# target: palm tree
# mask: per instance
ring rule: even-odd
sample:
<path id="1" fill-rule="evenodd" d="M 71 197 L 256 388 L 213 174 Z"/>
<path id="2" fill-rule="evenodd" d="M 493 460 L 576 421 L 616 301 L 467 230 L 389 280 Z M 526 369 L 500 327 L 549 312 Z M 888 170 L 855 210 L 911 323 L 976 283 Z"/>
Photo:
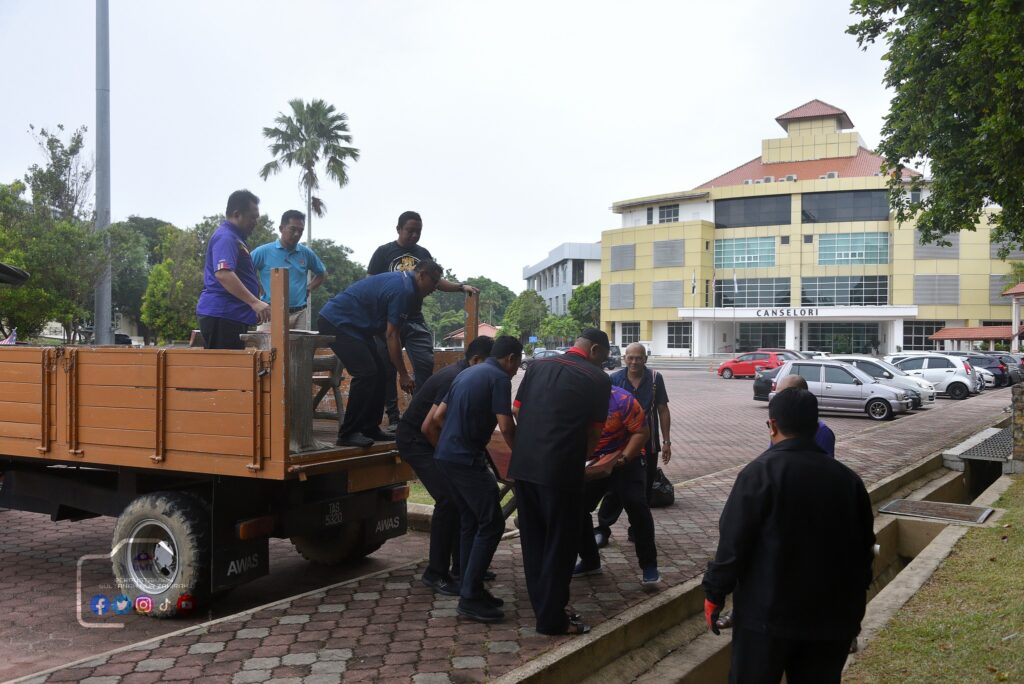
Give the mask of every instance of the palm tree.
<path id="1" fill-rule="evenodd" d="M 275 119 L 276 127 L 264 127 L 263 136 L 270 142 L 269 149 L 275 159 L 263 166 L 259 174 L 263 180 L 280 171 L 283 166 L 300 168 L 299 186 L 305 191 L 307 212 L 306 229 L 307 246 L 312 242 L 311 220 L 313 214 L 321 218 L 326 210 L 325 203 L 312 193 L 319 188 L 318 165 L 322 162 L 328 177 L 334 180 L 342 188 L 348 183 L 346 160 L 359 160 L 359 150 L 350 146 L 352 139 L 348 127 L 348 116 L 320 99 L 315 99 L 307 103 L 300 99 L 289 100 L 291 115 L 279 113 Z"/>

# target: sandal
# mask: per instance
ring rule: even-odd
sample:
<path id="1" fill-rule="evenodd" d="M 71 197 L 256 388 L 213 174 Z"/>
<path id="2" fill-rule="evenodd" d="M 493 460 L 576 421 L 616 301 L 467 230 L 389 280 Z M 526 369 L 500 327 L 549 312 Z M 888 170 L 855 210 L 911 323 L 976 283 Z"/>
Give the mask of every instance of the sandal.
<path id="1" fill-rule="evenodd" d="M 591 631 L 591 627 L 578 618 L 578 616 L 570 617 L 564 634 L 571 635 L 583 635 L 588 633 Z"/>

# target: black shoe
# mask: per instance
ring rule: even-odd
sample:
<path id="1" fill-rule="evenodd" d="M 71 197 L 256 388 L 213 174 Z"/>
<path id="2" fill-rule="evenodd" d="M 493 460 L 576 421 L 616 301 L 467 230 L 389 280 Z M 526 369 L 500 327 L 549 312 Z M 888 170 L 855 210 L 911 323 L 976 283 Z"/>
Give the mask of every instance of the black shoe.
<path id="1" fill-rule="evenodd" d="M 448 596 L 459 596 L 460 592 L 459 584 L 449 578 L 445 578 L 437 577 L 432 575 L 424 574 L 420 581 L 425 585 L 432 588 L 436 593 Z"/>
<path id="2" fill-rule="evenodd" d="M 456 609 L 458 614 L 478 622 L 489 623 L 501 621 L 505 616 L 503 611 L 488 602 L 484 599 L 472 599 L 460 598 Z"/>
<path id="3" fill-rule="evenodd" d="M 608 546 L 609 540 L 610 535 L 604 532 L 599 529 L 595 529 L 594 534 L 595 543 L 598 549 Z"/>
<path id="4" fill-rule="evenodd" d="M 373 429 L 363 431 L 361 435 L 374 441 L 395 441 L 397 436 L 392 432 L 386 432 L 378 427 Z"/>
<path id="5" fill-rule="evenodd" d="M 488 602 L 492 605 L 499 608 L 504 605 L 504 601 L 500 598 L 495 596 L 490 592 L 486 589 L 482 589 L 482 598 Z"/>
<path id="6" fill-rule="evenodd" d="M 374 445 L 374 440 L 359 433 L 353 433 L 345 436 L 339 436 L 336 442 L 337 446 L 355 447 L 366 448 Z"/>

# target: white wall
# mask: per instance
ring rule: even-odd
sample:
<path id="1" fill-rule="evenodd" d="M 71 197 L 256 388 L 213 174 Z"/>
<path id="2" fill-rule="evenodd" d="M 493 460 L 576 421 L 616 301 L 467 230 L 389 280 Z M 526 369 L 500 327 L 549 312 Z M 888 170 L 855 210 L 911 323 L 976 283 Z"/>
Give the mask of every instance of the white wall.
<path id="1" fill-rule="evenodd" d="M 679 203 L 679 222 L 699 220 L 713 221 L 713 202 L 707 199 L 697 199 Z M 622 227 L 634 227 L 647 225 L 647 206 L 627 210 L 622 213 Z M 658 223 L 658 205 L 663 204 L 672 204 L 671 200 L 650 205 L 654 208 L 654 224 Z"/>

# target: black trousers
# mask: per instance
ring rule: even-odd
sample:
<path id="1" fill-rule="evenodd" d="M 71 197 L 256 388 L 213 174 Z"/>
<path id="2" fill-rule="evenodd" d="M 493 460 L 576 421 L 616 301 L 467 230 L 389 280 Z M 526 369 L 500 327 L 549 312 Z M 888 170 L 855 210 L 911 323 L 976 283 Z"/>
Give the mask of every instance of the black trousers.
<path id="1" fill-rule="evenodd" d="M 247 332 L 249 326 L 247 324 L 224 318 L 208 316 L 199 316 L 199 327 L 203 337 L 205 349 L 227 349 L 238 350 L 245 348 L 239 336 Z"/>
<path id="2" fill-rule="evenodd" d="M 339 430 L 339 438 L 378 427 L 384 401 L 385 367 L 378 355 L 374 339 L 366 336 L 355 337 L 338 328 L 324 318 L 319 316 L 317 323 L 319 333 L 336 336 L 331 348 L 344 365 L 351 378 L 348 401 L 345 410 L 345 414 Z"/>
<path id="3" fill-rule="evenodd" d="M 459 553 L 460 519 L 459 509 L 454 499 L 448 480 L 438 467 L 434 459 L 434 450 L 416 441 L 413 429 L 400 422 L 397 434 L 397 444 L 401 458 L 410 465 L 420 481 L 434 500 L 434 507 L 431 519 L 429 557 L 427 573 L 436 578 L 449 578 L 449 568 L 454 556 L 454 567 L 462 567 Z"/>
<path id="4" fill-rule="evenodd" d="M 566 610 L 570 595 L 570 585 L 578 547 L 583 499 L 582 487 L 568 490 L 518 480 L 515 484 L 524 571 L 529 596 L 536 618 L 536 630 L 543 634 L 563 634 L 569 625 Z"/>
<path id="5" fill-rule="evenodd" d="M 852 637 L 839 641 L 795 640 L 778 638 L 762 633 L 746 629 L 733 629 L 729 684 L 779 684 L 784 673 L 788 684 L 840 684 L 843 665 L 847 659 Z"/>
<path id="6" fill-rule="evenodd" d="M 597 529 L 603 532 L 606 536 L 610 536 L 610 528 L 619 518 L 624 508 L 622 499 L 614 492 L 610 492 L 602 502 L 598 514 L 598 524 Z M 651 489 L 654 483 L 658 466 L 659 454 L 655 453 L 650 457 L 644 457 L 645 469 L 646 474 L 645 495 L 649 501 Z"/>
<path id="7" fill-rule="evenodd" d="M 414 394 L 426 382 L 433 373 L 434 366 L 433 345 L 433 337 L 424 320 L 421 318 L 404 321 L 401 330 L 401 341 L 412 364 L 415 384 Z M 399 416 L 397 386 L 397 371 L 390 361 L 386 347 L 386 342 L 378 337 L 379 352 L 386 365 L 387 371 L 385 394 L 385 411 L 391 423 L 397 422 Z"/>
<path id="8" fill-rule="evenodd" d="M 460 596 L 466 599 L 480 598 L 484 589 L 483 576 L 490 565 L 504 530 L 504 518 L 501 511 L 497 483 L 493 474 L 482 460 L 474 465 L 466 465 L 434 459 L 441 473 L 447 477 L 461 519 L 460 532 Z"/>
<path id="9" fill-rule="evenodd" d="M 609 477 L 589 481 L 585 484 L 583 522 L 580 532 L 580 558 L 587 565 L 597 565 L 600 561 L 599 554 L 592 528 L 592 513 L 602 499 L 614 494 L 624 506 L 632 531 L 637 556 L 641 569 L 657 565 L 657 555 L 653 518 L 647 501 L 646 474 L 643 459 L 637 459 L 611 472 Z"/>

